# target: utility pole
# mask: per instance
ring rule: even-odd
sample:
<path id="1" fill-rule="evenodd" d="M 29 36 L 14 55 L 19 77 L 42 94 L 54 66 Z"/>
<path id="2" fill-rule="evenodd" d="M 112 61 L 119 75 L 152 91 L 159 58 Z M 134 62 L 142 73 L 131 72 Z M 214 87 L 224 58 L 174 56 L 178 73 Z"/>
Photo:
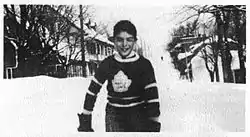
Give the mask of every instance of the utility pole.
<path id="1" fill-rule="evenodd" d="M 85 52 L 84 37 L 83 22 L 83 15 L 82 11 L 83 9 L 82 5 L 79 6 L 80 12 L 80 16 L 79 14 L 80 22 L 80 30 L 81 28 L 80 35 L 81 49 L 82 64 L 82 71 L 83 77 L 86 77 L 86 67 L 85 56 Z"/>

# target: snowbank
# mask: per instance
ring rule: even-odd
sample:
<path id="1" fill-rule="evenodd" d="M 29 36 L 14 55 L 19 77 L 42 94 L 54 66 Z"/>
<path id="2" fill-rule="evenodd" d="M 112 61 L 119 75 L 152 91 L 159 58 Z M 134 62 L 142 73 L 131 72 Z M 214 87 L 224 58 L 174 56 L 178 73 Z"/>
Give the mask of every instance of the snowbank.
<path id="1" fill-rule="evenodd" d="M 77 133 L 78 122 L 77 113 L 81 112 L 85 95 L 90 79 L 78 78 L 59 79 L 43 76 L 38 77 L 24 78 L 0 81 L 5 89 L 0 91 L 0 122 L 1 120 L 0 129 L 1 129 L 0 136 L 69 136 L 90 135 L 86 133 Z M 203 83 L 190 83 L 182 81 L 176 81 L 170 84 L 164 84 L 164 76 L 159 77 L 159 89 L 161 108 L 161 115 L 160 120 L 162 123 L 162 131 L 170 135 L 172 134 L 176 136 L 176 132 L 180 132 L 185 133 L 185 136 L 191 136 L 195 135 L 200 136 L 219 136 L 224 135 L 224 132 L 245 131 L 245 85 L 227 84 L 217 83 L 213 84 Z M 97 133 L 104 132 L 104 113 L 106 101 L 106 92 L 104 87 L 98 97 L 94 111 L 93 120 L 93 127 Z M 110 134 L 104 134 L 104 136 L 110 136 Z M 165 77 L 165 80 L 172 81 Z"/>
<path id="2" fill-rule="evenodd" d="M 58 135 L 66 135 L 76 133 L 76 130 L 79 123 L 78 120 L 77 113 L 80 113 L 82 110 L 85 93 L 89 84 L 90 80 L 78 77 L 75 78 L 59 79 L 43 76 L 39 76 L 39 77 L 21 78 L 10 80 L 5 80 L 1 82 L 4 86 L 4 90 L 0 91 L 0 106 L 1 122 L 0 126 L 1 132 L 4 136 L 24 136 L 28 135 L 33 136 Z M 99 121 L 94 121 L 94 126 L 97 131 L 100 130 L 100 125 L 103 129 L 103 125 L 95 124 Z M 93 117 L 98 117 L 101 111 L 105 111 L 100 109 L 101 110 L 97 110 Z M 100 105 L 104 107 L 103 102 L 98 101 L 97 105 Z M 103 92 L 99 95 L 102 96 Z"/>

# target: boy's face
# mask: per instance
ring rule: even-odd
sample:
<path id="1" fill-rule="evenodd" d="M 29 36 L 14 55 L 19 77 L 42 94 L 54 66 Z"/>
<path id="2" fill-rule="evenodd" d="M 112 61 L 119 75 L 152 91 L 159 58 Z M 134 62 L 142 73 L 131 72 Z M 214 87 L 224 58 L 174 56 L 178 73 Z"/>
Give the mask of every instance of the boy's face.
<path id="1" fill-rule="evenodd" d="M 132 37 L 134 36 L 124 31 L 123 31 L 121 32 L 117 35 L 115 36 L 114 43 L 118 52 L 122 57 L 126 57 L 130 54 L 133 49 L 134 45 L 136 41 L 134 37 Z"/>

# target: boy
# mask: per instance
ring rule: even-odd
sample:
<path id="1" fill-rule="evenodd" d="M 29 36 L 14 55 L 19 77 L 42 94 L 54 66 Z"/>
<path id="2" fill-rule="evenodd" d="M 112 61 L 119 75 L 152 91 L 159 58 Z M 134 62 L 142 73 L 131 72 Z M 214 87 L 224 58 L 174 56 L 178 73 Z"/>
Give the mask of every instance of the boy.
<path id="1" fill-rule="evenodd" d="M 137 40 L 137 31 L 134 25 L 129 20 L 121 20 L 114 26 L 113 35 L 113 39 L 115 47 L 118 53 L 108 57 L 101 62 L 91 82 L 85 97 L 84 108 L 82 114 L 78 114 L 79 118 L 80 126 L 78 127 L 78 131 L 93 131 L 91 125 L 93 108 L 98 94 L 104 82 L 108 79 L 107 91 L 108 89 L 108 102 L 106 106 L 106 114 L 105 118 L 106 128 L 106 132 L 160 132 L 160 124 L 157 120 L 160 114 L 158 95 L 158 88 L 157 90 L 154 71 L 150 61 L 139 55 L 133 51 L 134 46 Z"/>

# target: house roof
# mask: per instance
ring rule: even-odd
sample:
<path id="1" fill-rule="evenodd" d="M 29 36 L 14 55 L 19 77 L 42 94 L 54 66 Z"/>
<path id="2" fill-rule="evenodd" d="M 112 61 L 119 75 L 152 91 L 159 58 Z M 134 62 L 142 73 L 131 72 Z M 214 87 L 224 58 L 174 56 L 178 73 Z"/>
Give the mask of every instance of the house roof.
<path id="1" fill-rule="evenodd" d="M 210 38 L 209 38 L 205 39 L 205 40 L 195 44 L 189 45 L 190 50 L 183 53 L 179 53 L 178 55 L 178 59 L 181 60 L 185 59 L 186 58 L 190 58 L 190 56 L 192 60 L 192 57 L 196 56 L 199 51 L 208 44 L 209 44 L 210 40 Z M 179 47 L 182 45 L 176 45 Z"/>
<path id="2" fill-rule="evenodd" d="M 178 55 L 178 59 L 181 60 L 186 61 L 186 57 L 187 58 L 187 62 L 191 61 L 193 57 L 197 55 L 203 47 L 208 46 L 206 45 L 211 44 L 210 41 L 211 41 L 210 38 L 206 38 L 205 40 L 195 44 L 189 46 L 190 50 L 191 51 L 187 51 L 183 53 L 179 53 Z M 228 45 L 230 50 L 237 50 L 239 47 L 239 43 L 229 38 L 228 37 L 226 45 L 227 43 Z M 179 48 L 182 47 L 182 44 L 177 44 L 175 47 Z"/>

